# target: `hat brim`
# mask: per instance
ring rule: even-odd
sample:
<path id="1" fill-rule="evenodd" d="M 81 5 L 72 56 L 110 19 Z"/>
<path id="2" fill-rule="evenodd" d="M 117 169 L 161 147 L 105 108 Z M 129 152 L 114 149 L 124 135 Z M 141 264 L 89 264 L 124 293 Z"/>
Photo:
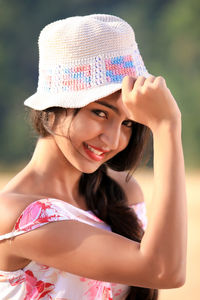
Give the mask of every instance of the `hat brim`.
<path id="1" fill-rule="evenodd" d="M 25 105 L 36 110 L 42 110 L 46 109 L 50 107 L 76 108 L 83 107 L 87 105 L 92 102 L 96 101 L 109 95 L 121 89 L 122 87 L 122 83 L 115 83 L 111 84 L 105 85 L 85 90 L 78 91 L 74 91 L 70 92 L 68 91 L 53 95 L 53 94 L 48 95 L 48 92 L 41 93 L 37 92 L 25 100 L 24 105 Z"/>

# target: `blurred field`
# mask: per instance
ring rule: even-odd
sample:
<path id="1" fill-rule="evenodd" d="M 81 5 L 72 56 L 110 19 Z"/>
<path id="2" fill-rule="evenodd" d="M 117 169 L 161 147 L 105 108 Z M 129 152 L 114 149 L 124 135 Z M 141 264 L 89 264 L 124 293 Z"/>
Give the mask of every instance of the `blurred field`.
<path id="1" fill-rule="evenodd" d="M 182 287 L 178 289 L 168 290 L 161 290 L 159 300 L 199 300 L 200 298 L 199 294 L 200 282 L 200 278 L 199 274 L 200 270 L 200 235 L 199 231 L 200 227 L 200 172 L 188 172 L 186 176 L 187 189 L 188 201 L 188 212 L 189 222 L 188 231 L 188 256 L 187 273 L 187 277 L 186 284 Z M 149 207 L 149 202 L 153 185 L 153 180 L 152 173 L 139 171 L 136 173 L 136 177 L 142 188 L 144 192 L 145 197 L 147 204 L 147 211 Z M 10 175 L 0 175 L 0 189 L 12 176 Z"/>

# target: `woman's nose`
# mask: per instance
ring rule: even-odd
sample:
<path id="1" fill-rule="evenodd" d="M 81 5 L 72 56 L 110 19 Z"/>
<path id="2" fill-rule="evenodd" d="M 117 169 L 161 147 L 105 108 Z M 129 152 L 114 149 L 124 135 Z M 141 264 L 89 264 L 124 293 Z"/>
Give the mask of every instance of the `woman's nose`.
<path id="1" fill-rule="evenodd" d="M 102 133 L 100 137 L 102 142 L 107 146 L 110 148 L 108 149 L 114 150 L 118 149 L 120 140 L 121 130 L 119 127 L 115 126 L 107 128 L 103 133 Z"/>

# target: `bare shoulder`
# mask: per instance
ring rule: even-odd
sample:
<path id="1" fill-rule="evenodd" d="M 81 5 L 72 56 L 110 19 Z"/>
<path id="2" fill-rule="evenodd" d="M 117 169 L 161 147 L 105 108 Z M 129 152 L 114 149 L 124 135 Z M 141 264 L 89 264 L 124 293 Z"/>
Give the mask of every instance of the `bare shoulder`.
<path id="1" fill-rule="evenodd" d="M 16 222 L 20 215 L 26 207 L 34 201 L 36 200 L 34 196 L 27 195 L 15 193 L 13 192 L 1 192 L 0 195 L 0 235 L 6 233 L 11 232 Z"/>
<path id="2" fill-rule="evenodd" d="M 129 205 L 131 205 L 139 203 L 144 201 L 144 198 L 142 190 L 140 186 L 134 177 L 132 176 L 128 182 L 126 180 L 127 172 L 119 172 L 109 169 L 108 172 L 109 176 L 113 178 L 123 189 L 126 194 L 128 201 Z"/>

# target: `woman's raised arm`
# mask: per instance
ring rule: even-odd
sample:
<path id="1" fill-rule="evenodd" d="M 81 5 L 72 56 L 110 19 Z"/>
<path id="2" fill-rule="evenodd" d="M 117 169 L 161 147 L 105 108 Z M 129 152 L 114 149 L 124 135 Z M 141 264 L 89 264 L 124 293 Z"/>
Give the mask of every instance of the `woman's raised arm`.
<path id="1" fill-rule="evenodd" d="M 181 138 L 181 115 L 177 105 L 163 78 L 151 76 L 149 78 L 139 77 L 136 81 L 132 78 L 126 77 L 123 83 L 123 100 L 131 115 L 132 119 L 149 127 L 152 131 L 154 144 L 154 185 L 151 210 L 151 216 L 146 231 L 142 240 L 140 250 L 143 256 L 151 257 L 153 265 L 157 264 L 159 271 L 159 276 L 169 278 L 179 285 L 183 283 L 185 279 L 186 269 L 187 228 L 186 196 L 185 179 L 184 162 Z"/>

